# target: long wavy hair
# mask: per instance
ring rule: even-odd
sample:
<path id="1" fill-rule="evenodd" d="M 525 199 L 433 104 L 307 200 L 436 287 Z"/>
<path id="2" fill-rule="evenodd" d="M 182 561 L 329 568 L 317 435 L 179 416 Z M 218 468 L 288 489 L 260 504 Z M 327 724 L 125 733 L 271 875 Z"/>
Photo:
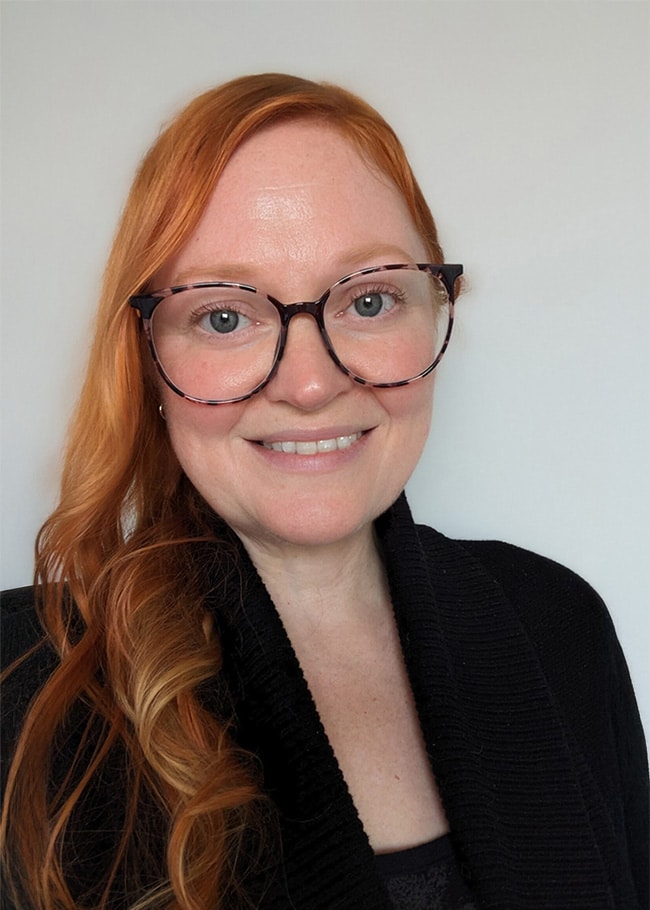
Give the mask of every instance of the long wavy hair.
<path id="1" fill-rule="evenodd" d="M 36 549 L 37 604 L 47 640 L 58 656 L 55 669 L 31 703 L 12 760 L 3 815 L 6 866 L 15 894 L 38 910 L 106 909 L 118 887 L 129 892 L 132 909 L 213 910 L 245 902 L 245 879 L 263 844 L 273 822 L 254 757 L 242 753 L 231 734 L 228 713 L 208 710 L 199 694 L 203 687 L 219 685 L 220 643 L 203 607 L 210 575 L 199 555 L 207 540 L 219 546 L 207 507 L 181 471 L 158 411 L 157 384 L 129 297 L 148 288 L 153 275 L 187 241 L 232 153 L 255 132 L 281 119 L 317 118 L 335 127 L 400 190 L 433 262 L 443 262 L 434 222 L 396 134 L 372 107 L 341 88 L 278 73 L 239 78 L 196 97 L 163 131 L 142 162 L 129 195 L 107 265 L 86 378 L 69 433 L 59 504 L 39 533 Z M 121 773 L 127 797 L 106 857 L 84 857 L 82 830 L 93 784 L 109 767 Z M 93 867 L 93 894 L 75 892 L 74 858 Z M 60 744 L 71 727 L 76 731 L 77 750 L 63 769 L 56 767 Z"/>

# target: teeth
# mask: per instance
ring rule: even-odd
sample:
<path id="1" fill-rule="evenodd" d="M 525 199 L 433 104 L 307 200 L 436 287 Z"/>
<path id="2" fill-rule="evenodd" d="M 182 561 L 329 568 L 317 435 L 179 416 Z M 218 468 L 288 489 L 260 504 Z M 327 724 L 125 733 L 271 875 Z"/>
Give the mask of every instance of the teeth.
<path id="1" fill-rule="evenodd" d="M 314 442 L 298 442 L 295 447 L 296 454 L 309 455 L 316 454 L 318 450 L 318 443 Z"/>
<path id="2" fill-rule="evenodd" d="M 358 433 L 317 441 L 302 441 L 264 442 L 262 443 L 265 448 L 278 452 L 303 455 L 310 455 L 344 449 L 349 447 L 361 437 L 362 433 Z"/>

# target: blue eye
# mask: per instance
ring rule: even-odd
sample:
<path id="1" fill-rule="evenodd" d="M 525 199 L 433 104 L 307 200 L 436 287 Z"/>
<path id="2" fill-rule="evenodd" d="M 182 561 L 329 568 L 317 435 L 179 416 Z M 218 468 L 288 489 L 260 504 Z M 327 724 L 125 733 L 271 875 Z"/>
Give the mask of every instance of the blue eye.
<path id="1" fill-rule="evenodd" d="M 366 317 L 374 317 L 384 311 L 390 310 L 395 304 L 394 296 L 388 293 L 374 292 L 361 295 L 353 300 L 353 306 L 359 316 Z"/>
<path id="2" fill-rule="evenodd" d="M 210 331 L 222 334 L 229 334 L 250 324 L 250 319 L 242 314 L 232 310 L 222 309 L 209 311 L 202 321 L 202 326 L 206 331 Z"/>

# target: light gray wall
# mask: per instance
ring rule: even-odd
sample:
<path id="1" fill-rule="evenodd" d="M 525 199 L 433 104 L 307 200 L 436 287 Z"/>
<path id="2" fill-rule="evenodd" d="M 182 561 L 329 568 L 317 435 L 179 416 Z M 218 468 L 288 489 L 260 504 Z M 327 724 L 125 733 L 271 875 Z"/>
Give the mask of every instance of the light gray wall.
<path id="1" fill-rule="evenodd" d="M 452 535 L 512 540 L 572 566 L 600 590 L 608 603 L 625 648 L 646 722 L 650 721 L 647 614 L 650 602 L 649 199 L 649 5 L 643 2 L 246 2 L 6 2 L 2 4 L 4 252 L 2 282 L 3 346 L 2 587 L 30 583 L 34 533 L 55 502 L 59 454 L 84 361 L 101 272 L 116 221 L 135 166 L 162 122 L 197 92 L 238 74 L 274 69 L 338 81 L 364 96 L 384 113 L 402 137 L 439 223 L 447 257 L 465 263 L 470 290 L 460 303 L 457 334 L 440 373 L 432 438 L 409 492 L 417 517 Z"/>

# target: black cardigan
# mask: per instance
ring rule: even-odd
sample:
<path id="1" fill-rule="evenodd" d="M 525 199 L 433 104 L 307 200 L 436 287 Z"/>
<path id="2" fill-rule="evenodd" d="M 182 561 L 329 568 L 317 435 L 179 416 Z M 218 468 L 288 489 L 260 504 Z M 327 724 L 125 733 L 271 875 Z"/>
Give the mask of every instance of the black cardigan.
<path id="1" fill-rule="evenodd" d="M 462 866 L 482 910 L 646 910 L 648 903 L 648 772 L 643 734 L 625 662 L 604 604 L 584 581 L 552 561 L 500 542 L 453 542 L 427 527 L 415 527 L 403 496 L 377 523 L 406 663 L 427 748 Z M 261 757 L 267 788 L 279 810 L 283 856 L 255 905 L 266 910 L 388 910 L 391 904 L 374 868 L 374 857 L 286 633 L 259 576 L 239 544 L 238 564 L 217 604 L 210 604 L 222 636 L 225 679 L 236 711 L 238 740 Z M 24 651 L 36 633 L 29 589 L 20 589 L 3 599 L 9 622 L 4 638 L 11 657 Z M 16 674 L 6 699 L 10 729 L 14 729 L 35 684 L 50 672 L 51 659 L 42 651 Z M 121 787 L 114 779 L 101 804 L 110 807 Z M 81 846 L 90 862 L 90 840 Z M 115 907 L 124 908 L 124 896 L 116 896 Z"/>

